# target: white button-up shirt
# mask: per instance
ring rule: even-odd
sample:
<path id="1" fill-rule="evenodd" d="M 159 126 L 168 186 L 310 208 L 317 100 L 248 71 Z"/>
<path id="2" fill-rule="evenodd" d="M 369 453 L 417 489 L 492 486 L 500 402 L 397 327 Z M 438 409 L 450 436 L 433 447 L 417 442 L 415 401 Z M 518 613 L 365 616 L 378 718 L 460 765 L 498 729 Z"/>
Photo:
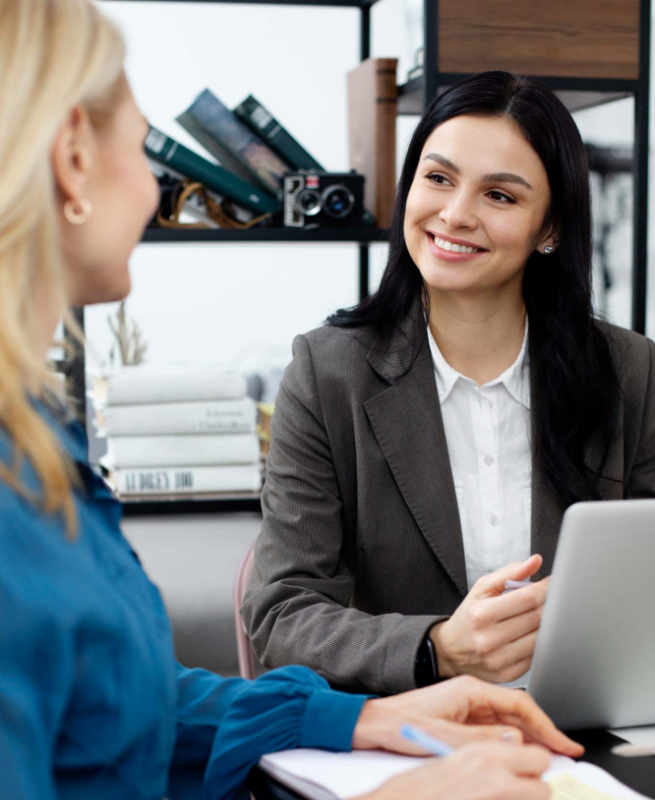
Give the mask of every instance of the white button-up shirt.
<path id="1" fill-rule="evenodd" d="M 474 380 L 461 375 L 445 361 L 429 328 L 428 333 L 461 523 L 469 589 L 482 576 L 514 561 L 524 561 L 530 554 L 531 484 L 530 412 L 529 363 L 526 355 L 528 329 L 527 320 L 522 349 L 514 364 L 496 379 L 479 387 Z"/>

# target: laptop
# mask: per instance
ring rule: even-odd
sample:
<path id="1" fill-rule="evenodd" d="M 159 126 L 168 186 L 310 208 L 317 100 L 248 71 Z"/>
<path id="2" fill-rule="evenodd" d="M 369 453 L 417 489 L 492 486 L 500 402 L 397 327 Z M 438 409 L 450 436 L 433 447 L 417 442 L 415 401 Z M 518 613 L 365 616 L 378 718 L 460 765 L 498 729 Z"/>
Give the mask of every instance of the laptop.
<path id="1" fill-rule="evenodd" d="M 655 724 L 655 500 L 581 502 L 572 506 L 565 513 L 528 683 L 528 691 L 560 728 L 567 730 L 587 728 L 616 728 Z"/>

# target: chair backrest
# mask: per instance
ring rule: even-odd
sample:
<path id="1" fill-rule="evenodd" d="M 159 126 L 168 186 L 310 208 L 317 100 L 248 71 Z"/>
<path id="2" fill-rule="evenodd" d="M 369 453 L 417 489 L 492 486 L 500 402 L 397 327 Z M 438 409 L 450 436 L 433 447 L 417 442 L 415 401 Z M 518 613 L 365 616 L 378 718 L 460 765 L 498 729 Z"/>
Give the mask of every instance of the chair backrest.
<path id="1" fill-rule="evenodd" d="M 234 614 L 239 670 L 241 677 L 251 680 L 255 678 L 255 656 L 245 626 L 239 611 L 249 583 L 254 564 L 254 555 L 255 543 L 253 543 L 248 550 L 241 561 L 237 571 L 234 587 Z"/>

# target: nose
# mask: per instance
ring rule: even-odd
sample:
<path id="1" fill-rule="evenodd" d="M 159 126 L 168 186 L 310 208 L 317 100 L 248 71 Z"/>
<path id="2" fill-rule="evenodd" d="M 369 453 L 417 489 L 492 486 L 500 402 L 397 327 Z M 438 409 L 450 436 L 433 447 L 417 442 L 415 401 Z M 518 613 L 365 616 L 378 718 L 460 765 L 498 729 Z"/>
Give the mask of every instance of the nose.
<path id="1" fill-rule="evenodd" d="M 440 212 L 440 220 L 452 230 L 462 229 L 473 230 L 477 227 L 477 218 L 475 212 L 475 205 L 474 198 L 464 190 L 449 193 L 446 202 Z"/>

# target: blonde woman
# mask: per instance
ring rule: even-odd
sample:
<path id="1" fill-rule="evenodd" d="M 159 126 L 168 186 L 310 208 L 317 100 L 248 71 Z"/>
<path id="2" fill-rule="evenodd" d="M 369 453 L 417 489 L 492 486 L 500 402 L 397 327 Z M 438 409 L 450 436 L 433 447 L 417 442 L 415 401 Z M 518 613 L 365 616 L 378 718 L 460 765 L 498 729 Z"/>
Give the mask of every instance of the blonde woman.
<path id="1" fill-rule="evenodd" d="M 147 125 L 137 108 L 123 73 L 123 42 L 118 32 L 89 0 L 0 0 L 0 447 L 0 796 L 14 800 L 162 798 L 172 763 L 205 765 L 205 797 L 244 797 L 247 772 L 264 752 L 302 746 L 334 749 L 381 748 L 412 751 L 398 736 L 400 721 L 410 721 L 458 746 L 476 739 L 498 740 L 469 748 L 386 785 L 372 796 L 378 800 L 410 791 L 415 798 L 546 798 L 550 792 L 538 778 L 550 761 L 543 747 L 510 747 L 499 740 L 528 740 L 575 756 L 581 749 L 562 735 L 528 698 L 469 679 L 384 700 L 333 692 L 321 677 L 299 666 L 272 672 L 252 683 L 175 665 L 170 629 L 159 593 L 146 577 L 119 529 L 120 506 L 88 467 L 84 435 L 58 400 L 44 360 L 57 323 L 70 306 L 120 300 L 130 289 L 128 259 L 156 205 L 159 196 L 142 151 Z"/>

